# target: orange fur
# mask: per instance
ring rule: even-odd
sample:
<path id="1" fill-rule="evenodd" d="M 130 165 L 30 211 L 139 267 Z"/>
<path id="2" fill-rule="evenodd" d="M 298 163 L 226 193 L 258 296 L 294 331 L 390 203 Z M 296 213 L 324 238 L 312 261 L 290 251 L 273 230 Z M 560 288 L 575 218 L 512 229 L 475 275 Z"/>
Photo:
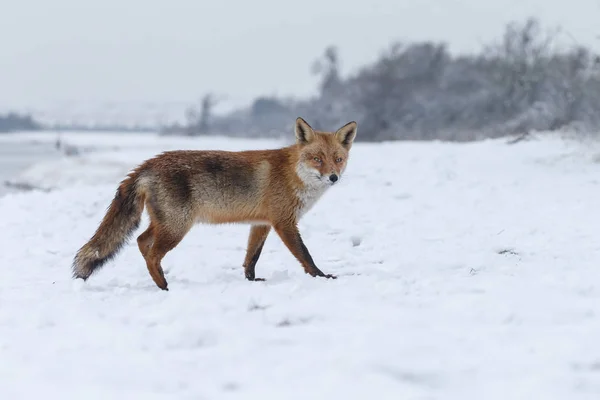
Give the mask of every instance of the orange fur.
<path id="1" fill-rule="evenodd" d="M 145 205 L 150 217 L 150 225 L 138 238 L 138 247 L 144 258 L 150 275 L 159 288 L 169 290 L 160 262 L 166 254 L 178 245 L 194 224 L 249 223 L 251 227 L 244 264 L 245 275 L 248 280 L 255 280 L 255 267 L 266 239 L 272 229 L 276 232 L 290 251 L 302 265 L 306 273 L 312 276 L 335 277 L 324 273 L 317 267 L 301 238 L 297 225 L 300 218 L 308 211 L 327 189 L 341 177 L 347 164 L 348 155 L 357 131 L 356 122 L 350 122 L 335 132 L 316 132 L 302 118 L 297 118 L 295 131 L 296 144 L 279 149 L 231 152 L 227 151 L 169 151 L 143 162 L 121 183 L 106 215 L 92 238 L 78 251 L 73 263 L 73 276 L 86 280 L 105 263 L 114 257 L 138 226 Z"/>

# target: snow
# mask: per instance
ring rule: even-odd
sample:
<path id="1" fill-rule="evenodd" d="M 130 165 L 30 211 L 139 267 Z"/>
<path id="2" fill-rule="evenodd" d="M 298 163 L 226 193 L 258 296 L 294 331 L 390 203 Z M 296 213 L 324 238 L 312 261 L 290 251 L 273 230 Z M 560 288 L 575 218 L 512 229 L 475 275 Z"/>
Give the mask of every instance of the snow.
<path id="1" fill-rule="evenodd" d="M 300 231 L 319 268 L 339 276 L 337 280 L 310 278 L 274 234 L 269 236 L 256 269 L 267 282 L 246 282 L 241 268 L 249 227 L 242 225 L 196 226 L 164 260 L 170 292 L 163 292 L 153 284 L 134 240 L 87 283 L 71 280 L 70 264 L 76 251 L 93 234 L 123 174 L 145 158 L 169 148 L 271 148 L 283 144 L 277 141 L 213 138 L 191 139 L 128 135 L 69 135 L 62 136 L 68 143 L 96 149 L 80 156 L 44 161 L 23 172 L 17 179 L 53 188 L 51 192 L 9 194 L 0 199 L 0 388 L 3 398 L 118 399 L 309 399 L 600 399 L 600 275 L 599 146 L 546 135 L 510 146 L 500 139 L 467 144 L 407 142 L 354 145 L 346 174 L 300 222 Z M 41 134 L 23 140 L 55 140 Z"/>

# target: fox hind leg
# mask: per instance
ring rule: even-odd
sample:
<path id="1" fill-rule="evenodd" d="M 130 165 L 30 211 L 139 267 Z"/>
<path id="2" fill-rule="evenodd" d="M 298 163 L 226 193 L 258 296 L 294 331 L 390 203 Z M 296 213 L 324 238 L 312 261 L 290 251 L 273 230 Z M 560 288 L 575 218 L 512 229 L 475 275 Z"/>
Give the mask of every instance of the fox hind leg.
<path id="1" fill-rule="evenodd" d="M 163 290 L 168 290 L 168 284 L 165 278 L 161 263 L 166 254 L 178 245 L 186 234 L 188 230 L 180 232 L 173 232 L 157 227 L 153 229 L 154 235 L 153 242 L 145 257 L 148 270 L 153 280 L 158 287 Z"/>
<path id="2" fill-rule="evenodd" d="M 153 243 L 154 239 L 154 233 L 155 225 L 151 222 L 147 230 L 142 233 L 137 239 L 138 247 L 145 259 Z"/>
<path id="3" fill-rule="evenodd" d="M 264 279 L 255 277 L 255 266 L 260 256 L 267 237 L 271 229 L 270 225 L 253 225 L 251 228 L 248 240 L 246 255 L 243 266 L 244 268 L 246 278 L 251 281 L 264 281 Z"/>

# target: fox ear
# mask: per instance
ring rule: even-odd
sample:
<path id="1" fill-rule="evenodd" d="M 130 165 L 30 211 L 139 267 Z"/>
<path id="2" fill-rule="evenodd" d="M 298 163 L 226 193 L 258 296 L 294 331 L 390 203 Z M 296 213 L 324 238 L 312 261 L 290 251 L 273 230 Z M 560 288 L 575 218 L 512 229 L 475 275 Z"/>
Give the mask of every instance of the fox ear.
<path id="1" fill-rule="evenodd" d="M 348 123 L 336 131 L 335 135 L 337 140 L 346 148 L 350 148 L 356 136 L 357 132 L 357 123 L 354 121 Z"/>
<path id="2" fill-rule="evenodd" d="M 310 125 L 302 118 L 298 117 L 295 124 L 295 134 L 297 142 L 301 144 L 305 144 L 310 143 L 314 139 L 315 135 L 314 131 Z"/>

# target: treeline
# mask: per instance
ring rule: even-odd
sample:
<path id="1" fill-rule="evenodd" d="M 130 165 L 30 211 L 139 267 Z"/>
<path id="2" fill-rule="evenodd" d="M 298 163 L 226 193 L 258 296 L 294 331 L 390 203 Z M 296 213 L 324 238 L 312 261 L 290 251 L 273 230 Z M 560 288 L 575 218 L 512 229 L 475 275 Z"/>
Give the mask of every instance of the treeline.
<path id="1" fill-rule="evenodd" d="M 9 113 L 7 114 L 0 114 L 0 133 L 3 133 L 17 131 L 26 131 L 37 130 L 41 129 L 41 125 L 37 122 L 29 115 L 23 115 L 15 113 Z"/>
<path id="2" fill-rule="evenodd" d="M 450 55 L 445 43 L 394 43 L 376 60 L 347 77 L 341 77 L 339 55 L 336 47 L 329 47 L 313 66 L 313 72 L 319 76 L 319 96 L 307 99 L 287 99 L 264 97 L 256 99 L 250 107 L 221 116 L 212 115 L 211 110 L 215 103 L 212 95 L 206 95 L 197 112 L 193 107 L 187 113 L 188 123 L 177 131 L 189 134 L 208 134 L 215 133 L 239 136 L 274 136 L 288 133 L 296 116 L 303 116 L 317 129 L 331 129 L 353 119 L 359 122 L 360 140 L 372 141 L 406 139 L 463 141 L 525 133 L 535 130 L 554 131 L 564 129 L 587 133 L 600 131 L 600 57 L 583 46 L 559 47 L 556 34 L 543 30 L 537 19 L 528 19 L 524 23 L 509 23 L 500 41 L 484 47 L 478 55 Z"/>

